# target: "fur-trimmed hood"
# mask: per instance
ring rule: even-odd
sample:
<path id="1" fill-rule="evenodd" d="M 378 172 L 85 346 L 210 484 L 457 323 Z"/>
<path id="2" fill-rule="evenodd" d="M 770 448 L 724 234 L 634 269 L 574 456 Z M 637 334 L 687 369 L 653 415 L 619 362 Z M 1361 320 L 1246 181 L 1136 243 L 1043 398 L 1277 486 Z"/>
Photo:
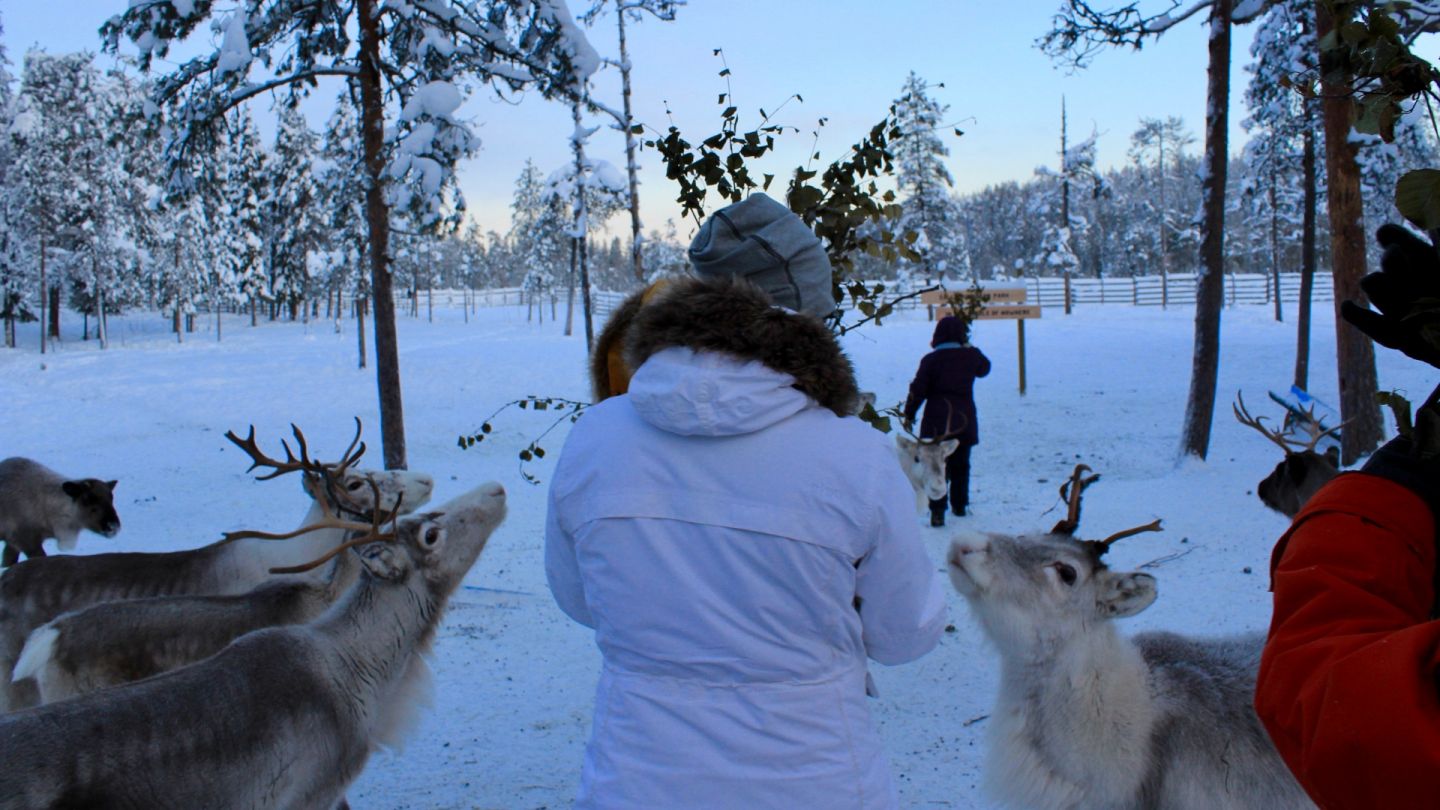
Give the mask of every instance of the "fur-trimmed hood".
<path id="1" fill-rule="evenodd" d="M 793 386 L 839 416 L 853 415 L 859 397 L 853 367 L 826 326 L 816 318 L 775 308 L 761 291 L 746 282 L 729 279 L 687 279 L 675 281 L 635 314 L 625 339 L 625 359 L 630 368 L 637 369 L 652 355 L 668 347 L 727 353 L 743 360 L 754 360 L 771 369 L 794 377 Z"/>

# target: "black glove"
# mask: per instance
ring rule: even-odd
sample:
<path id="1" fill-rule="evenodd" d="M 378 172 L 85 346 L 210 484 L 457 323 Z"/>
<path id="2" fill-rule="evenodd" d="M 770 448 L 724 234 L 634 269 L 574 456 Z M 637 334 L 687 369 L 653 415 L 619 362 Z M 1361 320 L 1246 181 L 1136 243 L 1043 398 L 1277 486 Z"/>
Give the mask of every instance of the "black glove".
<path id="1" fill-rule="evenodd" d="M 1430 507 L 1433 515 L 1440 521 L 1440 387 L 1437 387 L 1414 414 L 1414 426 L 1410 433 L 1393 439 L 1374 452 L 1362 467 L 1364 472 L 1386 478 L 1406 487 L 1423 499 Z"/>
<path id="2" fill-rule="evenodd" d="M 1379 313 L 1351 301 L 1342 302 L 1342 316 L 1381 345 L 1402 351 L 1407 355 L 1440 368 L 1440 256 L 1434 247 L 1401 226 L 1389 222 L 1379 228 L 1376 238 L 1383 250 L 1380 271 L 1366 276 L 1359 283 Z"/>

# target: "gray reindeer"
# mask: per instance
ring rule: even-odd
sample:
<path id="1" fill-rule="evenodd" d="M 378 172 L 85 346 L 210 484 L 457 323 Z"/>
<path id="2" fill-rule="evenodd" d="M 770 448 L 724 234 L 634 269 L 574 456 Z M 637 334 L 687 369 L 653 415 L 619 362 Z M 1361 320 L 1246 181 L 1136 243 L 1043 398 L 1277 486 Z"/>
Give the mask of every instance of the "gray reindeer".
<path id="1" fill-rule="evenodd" d="M 302 488 L 314 500 L 294 538 L 283 542 L 247 535 L 229 538 L 198 548 L 162 553 L 125 552 L 45 557 L 25 561 L 0 574 L 0 674 L 13 672 L 26 639 L 34 630 L 63 613 L 114 600 L 198 594 L 229 595 L 244 593 L 273 578 L 270 568 L 301 563 L 337 545 L 349 530 L 344 528 L 308 529 L 331 515 L 368 519 L 374 509 L 412 511 L 427 501 L 434 486 L 429 475 L 404 471 L 371 471 L 351 468 L 365 451 L 358 432 L 339 462 L 329 463 L 311 459 L 302 434 L 294 429 L 300 453 L 297 457 L 286 443 L 286 460 L 267 457 L 256 445 L 253 428 L 245 440 L 231 433 L 226 436 L 252 456 L 253 466 L 271 470 L 261 480 L 301 472 Z M 0 711 L 35 705 L 40 697 L 32 680 L 11 681 L 7 674 L 0 695 Z M 381 503 L 373 503 L 373 493 L 378 491 Z"/>
<path id="2" fill-rule="evenodd" d="M 1156 580 L 1149 573 L 1112 571 L 1102 559 L 1112 542 L 1140 531 L 1159 530 L 1159 521 L 1094 542 L 1071 536 L 1078 522 L 1082 467 L 1077 469 L 1069 491 L 1070 513 L 1051 533 L 1032 536 L 987 535 L 955 539 L 947 556 L 951 579 L 1000 653 L 1002 669 L 998 703 L 992 715 L 985 779 L 992 794 L 1007 806 L 1051 810 L 1216 810 L 1297 810 L 1314 807 L 1279 757 L 1253 710 L 1254 686 L 1263 639 L 1260 634 L 1204 639 L 1154 631 L 1126 638 L 1116 632 L 1113 620 L 1143 612 L 1157 597 Z"/>
<path id="3" fill-rule="evenodd" d="M 113 504 L 113 493 L 118 481 L 94 479 L 68 479 L 36 461 L 21 457 L 11 457 L 0 462 L 0 539 L 6 544 L 0 563 L 7 567 L 18 563 L 21 553 L 30 558 L 46 556 L 42 541 L 55 537 L 61 550 L 73 549 L 81 530 L 88 530 L 111 538 L 120 530 L 120 521 Z"/>
<path id="4" fill-rule="evenodd" d="M 339 553 L 324 580 L 278 576 L 244 594 L 154 597 L 106 602 L 63 614 L 31 633 L 15 665 L 12 681 L 34 680 L 42 704 L 159 674 L 212 656 L 241 635 L 268 627 L 307 623 L 322 614 L 355 582 L 361 566 L 354 552 Z M 309 525 L 313 530 L 341 529 L 374 533 L 379 527 L 335 519 Z M 281 573 L 302 573 L 309 565 L 277 570 Z M 395 516 L 376 511 L 374 521 L 382 522 Z M 381 502 L 377 484 L 372 483 L 373 502 Z M 267 536 L 254 531 L 251 536 Z"/>
<path id="5" fill-rule="evenodd" d="M 446 604 L 505 515 L 505 492 L 498 483 L 487 483 L 431 511 L 401 519 L 389 533 L 370 533 L 342 547 L 360 546 L 361 574 L 345 596 L 312 624 L 264 629 L 243 636 L 211 658 L 149 679 L 0 717 L 0 810 L 100 807 L 308 810 L 344 807 L 343 795 L 376 747 L 395 744 L 407 729 L 427 691 L 428 671 L 424 661 Z"/>

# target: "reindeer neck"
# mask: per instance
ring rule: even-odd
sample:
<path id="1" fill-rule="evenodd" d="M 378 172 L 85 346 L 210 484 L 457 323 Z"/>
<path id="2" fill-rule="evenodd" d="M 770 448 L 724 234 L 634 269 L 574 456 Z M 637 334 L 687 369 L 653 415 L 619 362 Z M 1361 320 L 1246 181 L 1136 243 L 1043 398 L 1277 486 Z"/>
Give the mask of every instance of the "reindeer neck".
<path id="1" fill-rule="evenodd" d="M 1030 646 L 1026 655 L 1004 654 L 1002 664 L 1000 702 L 1017 707 L 1025 725 L 1034 727 L 1035 739 L 1085 741 L 1087 746 L 1106 746 L 1105 738 L 1118 733 L 1117 740 L 1134 733 L 1135 726 L 1148 724 L 1153 716 L 1147 681 L 1147 670 L 1137 647 L 1119 635 L 1110 622 L 1100 622 L 1071 637 L 1051 636 Z M 1107 718 L 1107 722 L 1096 723 L 1096 718 Z"/>
<path id="2" fill-rule="evenodd" d="M 223 592 L 243 592 L 272 577 L 269 569 L 303 564 L 322 556 L 344 541 L 346 530 L 326 528 L 284 540 L 270 540 L 255 538 L 246 538 L 226 544 L 224 548 L 225 559 L 220 576 L 220 587 Z M 296 527 L 311 525 L 325 518 L 323 510 L 316 500 Z M 322 568 L 318 574 L 313 572 L 298 576 L 311 580 L 323 575 L 330 569 Z"/>
<path id="3" fill-rule="evenodd" d="M 363 697 L 373 709 L 370 698 L 382 701 L 408 668 L 411 658 L 426 649 L 440 618 L 441 602 L 430 593 L 423 577 L 415 571 L 398 583 L 381 580 L 362 571 L 357 581 L 331 609 L 313 624 L 315 631 L 331 639 L 343 671 L 338 678 L 347 682 L 352 694 Z"/>

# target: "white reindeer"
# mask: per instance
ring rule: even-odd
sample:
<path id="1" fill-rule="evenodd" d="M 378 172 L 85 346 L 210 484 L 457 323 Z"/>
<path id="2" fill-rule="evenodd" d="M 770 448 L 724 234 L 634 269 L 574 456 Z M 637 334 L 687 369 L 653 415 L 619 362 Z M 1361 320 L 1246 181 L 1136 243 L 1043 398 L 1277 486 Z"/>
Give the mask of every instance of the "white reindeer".
<path id="1" fill-rule="evenodd" d="M 917 510 L 923 512 L 930 511 L 930 502 L 947 499 L 949 486 L 946 476 L 946 461 L 959 448 L 959 440 L 955 437 L 964 431 L 968 421 L 964 414 L 958 416 L 959 427 L 955 427 L 956 416 L 951 408 L 947 415 L 947 430 L 942 436 L 931 438 L 920 438 L 911 433 L 907 422 L 904 432 L 895 434 L 897 457 L 916 494 Z"/>
<path id="2" fill-rule="evenodd" d="M 373 749 L 399 741 L 427 690 L 424 660 L 447 601 L 504 517 L 505 497 L 502 486 L 489 482 L 431 512 L 401 519 L 392 535 L 367 537 L 360 556 L 364 571 L 342 600 L 311 624 L 266 629 L 243 636 L 212 658 L 153 678 L 0 717 L 0 810 L 38 810 L 77 807 L 145 807 L 300 810 L 337 808 Z"/>
<path id="3" fill-rule="evenodd" d="M 348 529 L 329 527 L 283 543 L 248 535 L 232 537 L 202 547 L 167 553 L 120 552 L 90 555 L 65 555 L 32 559 L 7 569 L 0 577 L 0 673 L 12 673 L 26 639 L 35 629 L 66 612 L 109 601 L 161 596 L 245 593 L 273 577 L 269 569 L 309 560 L 341 542 Z M 358 433 L 339 463 L 329 464 L 309 459 L 302 434 L 295 430 L 301 456 L 293 456 L 287 443 L 285 462 L 266 457 L 256 446 L 253 431 L 245 441 L 231 433 L 226 435 L 250 454 L 255 466 L 273 468 L 262 480 L 293 472 L 302 472 L 302 486 L 313 502 L 299 530 L 325 520 L 327 515 L 367 516 L 373 509 L 411 511 L 427 501 L 434 486 L 430 475 L 401 471 L 373 471 L 349 469 L 365 450 Z M 32 680 L 11 681 L 7 676 L 0 699 L 0 711 L 35 705 L 40 697 Z M 378 491 L 381 503 L 374 504 L 374 493 Z"/>
<path id="4" fill-rule="evenodd" d="M 0 461 L 0 540 L 6 545 L 0 563 L 6 566 L 15 565 L 22 551 L 27 558 L 46 556 L 42 541 L 54 537 L 62 551 L 74 548 L 80 531 L 87 530 L 112 538 L 120 529 L 120 521 L 113 504 L 113 491 L 118 481 L 95 479 L 68 479 L 39 463 L 23 457 L 13 457 Z"/>
<path id="5" fill-rule="evenodd" d="M 947 556 L 951 579 L 999 650 L 1002 666 L 999 697 L 992 716 L 985 779 L 992 794 L 1009 807 L 1051 810 L 1216 810 L 1287 810 L 1314 807 L 1275 750 L 1251 707 L 1263 637 L 1258 634 L 1206 640 L 1157 631 L 1124 638 L 1116 632 L 1112 620 L 1140 613 L 1156 599 L 1156 580 L 1146 573 L 1110 571 L 1100 557 L 1115 539 L 1143 530 L 1158 530 L 1158 522 L 1099 541 L 1080 541 L 1062 532 L 1032 536 L 987 535 L 955 539 Z M 1078 494 L 1068 523 L 1078 522 Z"/>

